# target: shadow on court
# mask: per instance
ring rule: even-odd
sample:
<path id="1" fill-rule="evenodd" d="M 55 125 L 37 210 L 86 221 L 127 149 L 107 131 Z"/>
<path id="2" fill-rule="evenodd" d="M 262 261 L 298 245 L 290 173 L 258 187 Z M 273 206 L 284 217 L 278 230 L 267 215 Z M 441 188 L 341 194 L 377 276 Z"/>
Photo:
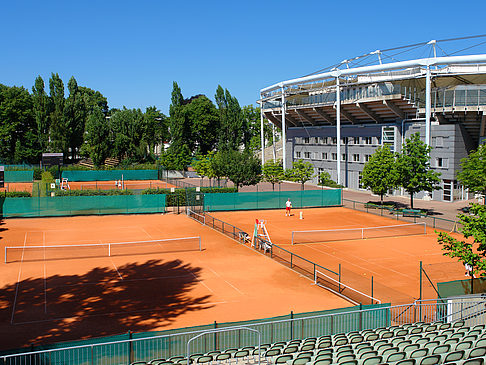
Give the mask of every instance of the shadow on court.
<path id="1" fill-rule="evenodd" d="M 197 285 L 201 269 L 177 260 L 164 262 L 160 260 L 151 260 L 142 264 L 130 263 L 117 267 L 98 267 L 82 275 L 55 275 L 45 278 L 27 278 L 18 283 L 0 288 L 0 333 L 4 334 L 0 345 L 0 349 L 10 349 L 92 337 L 96 337 L 126 333 L 127 331 L 138 332 L 148 331 L 169 325 L 181 315 L 188 312 L 210 308 L 209 299 L 211 295 L 195 296 L 188 292 Z M 43 262 L 34 263 L 41 267 Z M 79 265 L 79 260 L 72 263 Z"/>

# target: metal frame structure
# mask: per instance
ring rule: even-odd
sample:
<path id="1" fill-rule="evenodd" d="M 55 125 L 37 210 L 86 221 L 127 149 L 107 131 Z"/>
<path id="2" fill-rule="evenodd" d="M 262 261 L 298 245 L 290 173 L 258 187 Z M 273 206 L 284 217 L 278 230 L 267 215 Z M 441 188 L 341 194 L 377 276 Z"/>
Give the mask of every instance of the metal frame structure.
<path id="1" fill-rule="evenodd" d="M 305 125 L 312 127 L 322 123 L 336 125 L 337 147 L 337 161 L 336 166 L 339 185 L 341 183 L 341 128 L 342 116 L 352 124 L 360 124 L 346 108 L 342 101 L 342 92 L 346 87 L 397 82 L 403 84 L 411 80 L 420 80 L 425 81 L 424 89 L 425 109 L 423 113 L 425 122 L 425 144 L 431 145 L 431 118 L 440 119 L 440 116 L 434 117 L 432 107 L 432 84 L 437 84 L 438 80 L 448 78 L 458 80 L 465 80 L 465 84 L 472 83 L 486 84 L 486 52 L 478 54 L 455 55 L 437 56 L 437 48 L 445 42 L 483 39 L 486 35 L 470 37 L 429 41 L 382 51 L 378 50 L 353 58 L 345 60 L 325 71 L 276 83 L 260 90 L 260 98 L 262 121 L 264 116 L 273 124 L 282 128 L 283 151 L 283 168 L 288 169 L 287 162 L 286 132 L 289 123 L 294 126 Z M 415 49 L 423 46 L 428 47 L 431 57 L 409 59 L 404 61 L 396 61 L 395 57 L 387 56 L 387 51 L 399 51 L 403 53 L 402 49 Z M 288 113 L 289 106 L 302 95 L 314 96 L 318 100 L 313 107 L 311 102 L 307 103 L 313 115 L 301 109 L 295 108 L 295 114 Z M 402 120 L 407 120 L 407 114 L 412 114 L 414 109 L 404 110 L 383 96 L 382 104 L 389 112 Z M 367 118 L 377 123 L 383 121 L 381 116 L 365 104 L 357 101 L 352 105 Z M 318 106 L 329 96 L 334 88 L 336 96 L 329 100 L 334 110 L 333 116 Z M 481 127 L 483 133 L 485 128 L 486 103 L 479 108 L 484 112 Z M 372 57 L 376 57 L 372 65 L 360 66 L 363 60 L 368 60 Z M 382 62 L 385 56 L 394 61 L 387 63 Z M 466 48 L 466 50 L 486 43 L 486 41 Z M 413 100 L 416 101 L 417 90 L 413 90 Z M 262 157 L 263 155 L 264 137 L 262 133 Z M 412 96 L 412 90 L 408 90 L 408 97 Z M 354 63 L 358 67 L 351 67 Z M 296 120 L 295 115 L 301 121 Z"/>

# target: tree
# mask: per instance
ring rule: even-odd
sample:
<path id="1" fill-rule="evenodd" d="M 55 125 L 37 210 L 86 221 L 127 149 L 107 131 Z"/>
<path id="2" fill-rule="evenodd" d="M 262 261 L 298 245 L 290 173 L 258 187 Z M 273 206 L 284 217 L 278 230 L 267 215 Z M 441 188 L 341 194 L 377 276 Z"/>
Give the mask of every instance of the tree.
<path id="1" fill-rule="evenodd" d="M 159 110 L 154 106 L 150 107 L 147 107 L 144 115 L 144 119 L 142 135 L 142 140 L 147 144 L 150 154 L 155 154 L 155 145 L 162 144 L 169 139 L 169 134 L 168 130 L 167 117 Z"/>
<path id="2" fill-rule="evenodd" d="M 109 124 L 104 114 L 100 108 L 96 108 L 93 112 L 91 112 L 86 122 L 85 130 L 85 143 L 82 147 L 82 152 L 87 155 L 89 155 L 96 167 L 98 168 L 102 165 L 109 154 L 110 145 L 109 144 L 110 129 Z"/>
<path id="3" fill-rule="evenodd" d="M 293 163 L 293 167 L 291 169 L 287 170 L 285 174 L 287 179 L 294 182 L 300 182 L 302 190 L 304 190 L 304 183 L 312 179 L 314 172 L 313 166 L 309 161 L 298 160 Z"/>
<path id="4" fill-rule="evenodd" d="M 232 150 L 238 149 L 245 142 L 245 135 L 246 125 L 241 108 L 236 98 L 232 96 L 228 90 L 222 88 L 219 84 L 215 96 L 216 103 L 218 107 L 220 122 L 220 128 L 218 144 L 218 148 L 221 150 L 225 149 Z"/>
<path id="5" fill-rule="evenodd" d="M 213 177 L 213 173 L 211 165 L 211 161 L 214 156 L 215 152 L 214 151 L 210 151 L 207 155 L 197 155 L 196 160 L 193 164 L 193 167 L 196 172 L 200 175 L 202 179 L 205 177 L 209 177 L 209 178 Z"/>
<path id="6" fill-rule="evenodd" d="M 476 151 L 472 151 L 467 158 L 462 159 L 461 162 L 462 171 L 458 173 L 457 177 L 460 182 L 471 191 L 477 194 L 481 194 L 484 198 L 486 195 L 486 145 L 480 145 Z"/>
<path id="7" fill-rule="evenodd" d="M 48 151 L 49 139 L 50 118 L 51 108 L 51 101 L 49 97 L 45 91 L 45 85 L 43 80 L 41 76 L 38 76 L 35 80 L 34 85 L 32 89 L 33 111 L 37 128 L 36 133 L 40 147 L 42 151 Z"/>
<path id="8" fill-rule="evenodd" d="M 326 171 L 324 171 L 320 173 L 318 177 L 318 185 L 323 186 L 325 186 L 335 188 L 342 188 L 343 186 L 338 184 L 334 181 L 331 179 L 331 175 Z"/>
<path id="9" fill-rule="evenodd" d="M 390 151 L 389 146 L 380 146 L 374 153 L 364 167 L 361 182 L 364 188 L 369 188 L 375 194 L 380 195 L 381 200 L 381 204 L 383 204 L 383 197 L 389 190 L 397 187 L 399 178 L 397 174 L 396 163 L 396 157 L 394 153 Z"/>
<path id="10" fill-rule="evenodd" d="M 68 141 L 68 131 L 66 130 L 66 126 L 64 122 L 64 105 L 65 101 L 64 96 L 64 85 L 62 80 L 56 72 L 56 74 L 52 73 L 49 81 L 50 97 L 53 105 L 50 117 L 50 150 L 53 152 L 62 152 L 67 156 L 69 142 Z"/>
<path id="11" fill-rule="evenodd" d="M 110 117 L 110 127 L 112 135 L 113 147 L 113 155 L 121 160 L 126 159 L 127 162 L 134 160 L 138 161 L 142 159 L 147 152 L 147 146 L 142 140 L 144 116 L 140 109 L 128 109 L 124 107 L 123 109 L 116 112 Z"/>
<path id="12" fill-rule="evenodd" d="M 71 159 L 74 160 L 78 150 L 81 146 L 83 142 L 83 134 L 88 113 L 87 108 L 83 94 L 79 90 L 77 83 L 74 77 L 71 77 L 68 83 L 69 96 L 65 101 L 63 115 L 63 122 L 65 123 L 65 127 L 67 142 L 67 146 L 71 153 Z"/>
<path id="13" fill-rule="evenodd" d="M 203 154 L 203 155 L 214 149 L 217 143 L 220 129 L 218 112 L 214 104 L 205 95 L 199 95 L 192 99 L 185 107 L 186 111 L 191 127 L 192 137 L 197 153 Z"/>
<path id="14" fill-rule="evenodd" d="M 161 154 L 160 163 L 165 169 L 170 170 L 187 170 L 187 167 L 190 165 L 192 158 L 191 152 L 188 146 L 184 144 L 182 147 L 175 150 L 171 147 L 168 148 L 168 150 Z"/>
<path id="15" fill-rule="evenodd" d="M 402 149 L 402 153 L 398 155 L 396 164 L 397 168 L 397 175 L 400 177 L 398 183 L 410 194 L 411 200 L 411 207 L 413 210 L 413 195 L 421 191 L 431 192 L 439 188 L 440 179 L 439 178 L 440 174 L 430 169 L 430 155 L 431 147 L 421 141 L 419 133 L 415 133 L 406 141 Z"/>
<path id="16" fill-rule="evenodd" d="M 482 276 L 486 276 L 486 206 L 477 204 L 471 204 L 469 214 L 458 214 L 459 222 L 462 227 L 460 231 L 466 240 L 459 240 L 453 237 L 449 234 L 445 232 L 438 232 L 438 242 L 442 245 L 442 249 L 445 251 L 444 255 L 457 259 L 464 264 L 468 264 L 472 267 L 471 276 L 478 272 Z"/>
<path id="17" fill-rule="evenodd" d="M 252 105 L 247 105 L 242 108 L 243 117 L 246 123 L 245 135 L 244 139 L 247 143 L 246 147 L 253 151 L 261 150 L 261 123 L 260 108 Z M 268 120 L 264 118 L 264 133 L 265 141 L 270 142 L 272 141 L 272 127 Z"/>
<path id="18" fill-rule="evenodd" d="M 272 183 L 272 190 L 274 190 L 274 185 L 281 182 L 281 181 L 284 176 L 284 172 L 281 160 L 273 161 L 275 160 L 268 160 L 263 166 L 262 171 L 263 179 L 264 181 Z"/>
<path id="19" fill-rule="evenodd" d="M 33 102 L 30 94 L 25 88 L 16 86 L 10 87 L 0 84 L 0 160 L 7 162 L 21 163 L 25 161 L 34 162 L 38 161 L 40 157 L 40 150 L 36 130 L 35 120 L 33 112 Z"/>
<path id="20" fill-rule="evenodd" d="M 224 167 L 224 175 L 231 181 L 237 189 L 242 186 L 249 185 L 256 185 L 261 179 L 261 161 L 250 152 L 251 151 L 246 150 L 242 152 L 235 150 L 224 150 L 221 155 L 221 159 Z"/>
<path id="21" fill-rule="evenodd" d="M 211 169 L 213 176 L 213 177 L 217 178 L 218 182 L 218 186 L 220 183 L 220 179 L 225 176 L 225 171 L 226 165 L 225 167 L 226 162 L 223 155 L 223 151 L 218 151 L 213 157 L 210 162 Z"/>
<path id="22" fill-rule="evenodd" d="M 173 86 L 169 116 L 169 127 L 171 142 L 172 153 L 179 154 L 183 146 L 186 145 L 192 153 L 194 145 L 192 136 L 191 125 L 187 112 L 184 107 L 184 99 L 182 95 L 181 90 L 177 83 L 173 81 Z"/>

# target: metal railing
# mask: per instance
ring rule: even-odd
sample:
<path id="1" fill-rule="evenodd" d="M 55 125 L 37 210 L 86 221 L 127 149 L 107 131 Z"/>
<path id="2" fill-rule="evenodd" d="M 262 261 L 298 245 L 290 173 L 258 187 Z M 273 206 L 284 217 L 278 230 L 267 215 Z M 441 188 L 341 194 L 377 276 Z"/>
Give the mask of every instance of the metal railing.
<path id="1" fill-rule="evenodd" d="M 343 312 L 255 323 L 243 322 L 210 332 L 209 336 L 201 336 L 208 333 L 208 329 L 203 330 L 109 342 L 31 352 L 20 353 L 0 356 L 1 365 L 79 365 L 84 364 L 95 365 L 116 365 L 162 358 L 167 359 L 173 356 L 190 354 L 189 344 L 192 343 L 192 353 L 206 353 L 210 351 L 255 346 L 262 342 L 267 343 L 342 333 L 420 322 L 431 323 L 439 321 L 451 323 L 462 320 L 467 327 L 485 323 L 486 311 L 485 306 L 486 300 L 475 298 L 471 300 L 450 298 L 446 301 L 434 301 L 430 303 L 413 303 L 399 306 L 379 305 L 369 309 L 349 309 Z M 195 337 L 202 339 L 194 343 Z M 253 336 L 247 333 L 254 332 Z"/>

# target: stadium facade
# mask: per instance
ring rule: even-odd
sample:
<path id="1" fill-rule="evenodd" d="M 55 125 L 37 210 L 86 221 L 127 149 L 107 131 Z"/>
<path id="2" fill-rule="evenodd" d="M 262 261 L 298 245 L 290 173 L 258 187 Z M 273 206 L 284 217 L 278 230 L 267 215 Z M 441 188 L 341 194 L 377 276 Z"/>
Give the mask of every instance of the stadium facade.
<path id="1" fill-rule="evenodd" d="M 364 165 L 379 146 L 388 145 L 392 151 L 400 152 L 405 139 L 419 131 L 422 140 L 432 147 L 431 158 L 431 168 L 441 173 L 441 189 L 429 194 L 418 194 L 418 198 L 446 201 L 464 200 L 472 196 L 457 182 L 457 174 L 460 169 L 460 160 L 465 157 L 485 139 L 486 117 L 486 54 L 449 55 L 438 57 L 436 51 L 440 41 L 432 41 L 388 50 L 393 51 L 422 46 L 429 48 L 433 57 L 419 58 L 383 63 L 385 51 L 377 51 L 345 61 L 327 71 L 281 82 L 260 90 L 261 116 L 282 129 L 284 168 L 289 168 L 295 160 L 301 159 L 312 162 L 317 176 L 321 171 L 328 171 L 334 181 L 353 189 L 361 189 L 361 175 Z M 373 65 L 352 67 L 371 57 L 376 59 Z M 391 193 L 397 195 L 406 195 L 402 189 Z"/>

